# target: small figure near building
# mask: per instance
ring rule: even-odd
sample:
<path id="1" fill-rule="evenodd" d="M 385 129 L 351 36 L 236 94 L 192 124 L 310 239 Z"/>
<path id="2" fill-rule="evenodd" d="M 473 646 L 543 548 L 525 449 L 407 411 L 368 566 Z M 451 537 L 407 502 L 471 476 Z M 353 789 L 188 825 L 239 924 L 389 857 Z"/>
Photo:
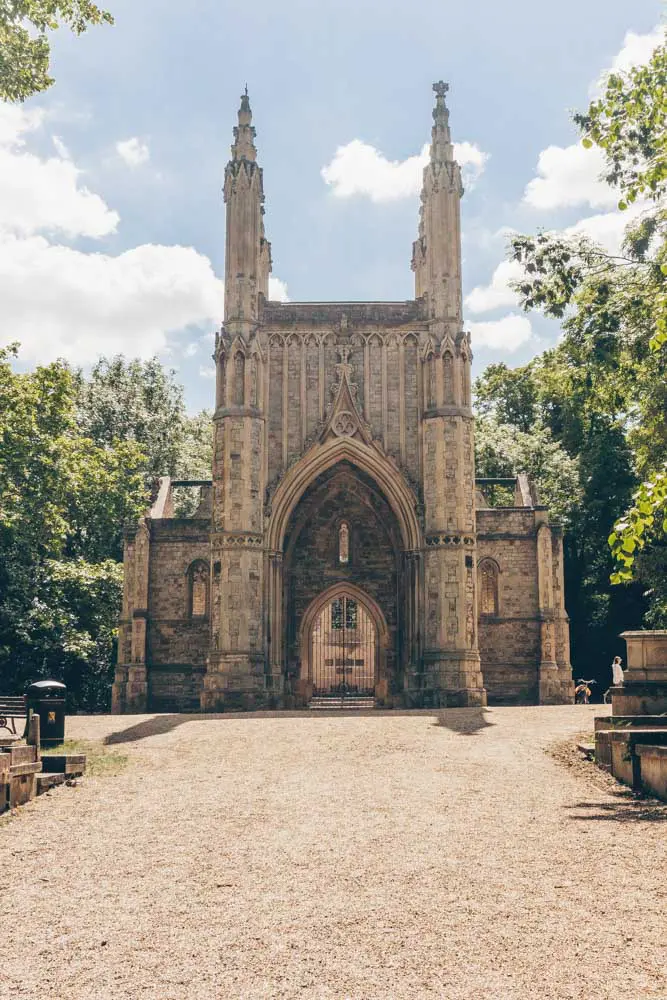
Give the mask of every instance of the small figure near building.
<path id="1" fill-rule="evenodd" d="M 615 656 L 611 666 L 612 672 L 612 682 L 613 686 L 623 685 L 624 679 L 624 674 L 622 666 L 622 661 L 620 656 Z"/>

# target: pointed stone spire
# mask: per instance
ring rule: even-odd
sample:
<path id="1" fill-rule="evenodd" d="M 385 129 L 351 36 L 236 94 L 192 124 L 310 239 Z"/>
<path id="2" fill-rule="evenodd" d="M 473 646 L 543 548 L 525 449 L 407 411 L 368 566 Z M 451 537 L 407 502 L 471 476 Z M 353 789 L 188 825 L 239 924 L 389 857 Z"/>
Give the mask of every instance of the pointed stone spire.
<path id="1" fill-rule="evenodd" d="M 264 200 L 262 171 L 257 162 L 257 152 L 254 141 L 256 132 L 253 124 L 247 85 L 242 95 L 238 116 L 238 125 L 234 127 L 234 142 L 231 147 L 231 158 L 225 169 L 224 196 L 227 216 L 225 262 L 225 327 L 232 336 L 238 334 L 248 340 L 258 320 L 260 296 L 268 297 L 268 278 L 271 268 L 270 245 L 264 235 Z"/>
<path id="2" fill-rule="evenodd" d="M 244 92 L 241 96 L 241 103 L 238 115 L 238 126 L 234 128 L 234 143 L 231 148 L 232 160 L 237 161 L 244 160 L 255 161 L 257 152 L 254 142 L 256 131 L 252 124 L 252 113 L 246 84 Z"/>
<path id="3" fill-rule="evenodd" d="M 440 164 L 453 160 L 453 151 L 449 126 L 449 111 L 445 102 L 445 97 L 450 85 L 440 80 L 433 84 L 433 90 L 436 95 L 436 104 L 432 114 L 434 123 L 432 130 L 432 140 L 430 153 L 431 163 Z"/>
<path id="4" fill-rule="evenodd" d="M 461 290 L 460 202 L 463 191 L 459 166 L 455 161 L 449 125 L 449 112 L 444 100 L 449 86 L 441 80 L 432 86 L 437 99 L 434 107 L 430 158 L 423 172 L 418 238 L 413 245 L 412 267 L 415 273 L 415 296 L 425 302 L 429 318 L 436 323 L 433 330 L 439 340 L 447 332 L 453 339 L 460 332 L 462 323 Z"/>

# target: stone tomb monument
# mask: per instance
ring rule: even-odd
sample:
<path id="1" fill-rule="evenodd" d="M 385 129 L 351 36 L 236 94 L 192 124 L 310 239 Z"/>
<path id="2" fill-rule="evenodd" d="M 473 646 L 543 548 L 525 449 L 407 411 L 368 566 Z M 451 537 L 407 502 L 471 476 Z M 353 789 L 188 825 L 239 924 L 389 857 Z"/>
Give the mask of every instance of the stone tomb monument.
<path id="1" fill-rule="evenodd" d="M 611 687 L 613 717 L 636 716 L 659 716 L 667 713 L 667 630 L 626 631 L 620 635 L 626 641 L 627 655 L 627 665 L 622 686 Z"/>
<path id="2" fill-rule="evenodd" d="M 413 246 L 414 299 L 390 302 L 274 302 L 267 297 L 272 252 L 264 231 L 264 191 L 248 94 L 243 94 L 224 182 L 226 213 L 225 316 L 215 342 L 216 385 L 212 482 L 201 484 L 201 503 L 193 518 L 173 517 L 172 483 L 164 479 L 152 510 L 125 537 L 125 587 L 112 711 L 181 710 L 307 705 L 313 697 L 372 697 L 376 705 L 483 705 L 491 703 L 569 702 L 573 696 L 563 585 L 562 537 L 523 476 L 512 484 L 514 499 L 503 509 L 489 503 L 491 484 L 475 482 L 470 340 L 462 318 L 460 204 L 463 188 L 451 141 L 445 84 L 437 83 L 429 160 L 424 170 L 418 234 Z"/>

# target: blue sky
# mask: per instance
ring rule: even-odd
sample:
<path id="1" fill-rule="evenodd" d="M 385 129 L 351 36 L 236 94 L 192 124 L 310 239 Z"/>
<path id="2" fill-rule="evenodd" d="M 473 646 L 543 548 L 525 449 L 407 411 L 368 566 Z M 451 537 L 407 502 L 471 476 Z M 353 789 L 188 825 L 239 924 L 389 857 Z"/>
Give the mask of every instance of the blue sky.
<path id="1" fill-rule="evenodd" d="M 59 31 L 53 45 L 54 88 L 17 109 L 0 106 L 0 173 L 5 193 L 0 192 L 0 341 L 21 340 L 25 366 L 60 355 L 85 365 L 101 353 L 158 354 L 179 371 L 191 410 L 212 402 L 211 336 L 221 314 L 225 218 L 220 186 L 241 90 L 248 83 L 265 183 L 267 234 L 273 246 L 274 293 L 296 299 L 399 299 L 413 296 L 410 256 L 417 225 L 419 157 L 430 134 L 433 80 L 448 79 L 452 131 L 469 181 L 463 203 L 465 324 L 472 330 L 476 371 L 491 361 L 523 362 L 554 340 L 558 329 L 538 317 L 521 317 L 506 281 L 513 275 L 502 264 L 507 230 L 580 226 L 612 245 L 621 232 L 613 195 L 597 181 L 600 164 L 579 147 L 569 112 L 586 106 L 596 81 L 608 67 L 645 60 L 658 37 L 662 5 L 658 0 L 563 0 L 556 5 L 513 0 L 507 4 L 380 0 L 232 4 L 201 0 L 177 4 L 167 0 L 107 0 L 117 25 L 93 29 L 78 39 Z"/>

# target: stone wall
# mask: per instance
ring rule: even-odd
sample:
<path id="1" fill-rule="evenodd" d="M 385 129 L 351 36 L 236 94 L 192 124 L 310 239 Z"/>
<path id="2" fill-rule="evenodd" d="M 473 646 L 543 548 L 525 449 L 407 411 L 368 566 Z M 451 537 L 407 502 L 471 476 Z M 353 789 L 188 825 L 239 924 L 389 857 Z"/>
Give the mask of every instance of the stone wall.
<path id="1" fill-rule="evenodd" d="M 267 415 L 268 484 L 275 484 L 283 471 L 296 461 L 314 439 L 323 422 L 332 397 L 341 347 L 348 348 L 352 382 L 357 390 L 356 403 L 374 438 L 393 459 L 416 481 L 420 476 L 420 456 L 419 437 L 421 377 L 420 342 L 424 335 L 421 324 L 403 325 L 410 312 L 416 317 L 416 303 L 396 304 L 407 307 L 395 315 L 381 303 L 373 310 L 356 314 L 351 305 L 328 306 L 331 321 L 324 326 L 319 324 L 317 311 L 299 309 L 307 304 L 287 304 L 267 303 L 265 310 L 269 322 L 263 336 L 267 351 L 265 411 Z"/>
<path id="2" fill-rule="evenodd" d="M 190 612 L 190 582 L 189 569 L 198 559 L 208 565 L 210 556 L 210 523 L 203 519 L 161 519 L 151 522 L 151 540 L 149 574 L 150 603 L 147 632 L 148 708 L 155 711 L 198 710 L 210 639 L 209 615 L 192 619 Z"/>
<path id="3" fill-rule="evenodd" d="M 533 509 L 478 509 L 477 522 L 478 563 L 491 558 L 498 567 L 498 615 L 479 615 L 479 641 L 483 675 L 489 704 L 537 703 L 540 659 L 540 635 L 535 514 Z"/>

